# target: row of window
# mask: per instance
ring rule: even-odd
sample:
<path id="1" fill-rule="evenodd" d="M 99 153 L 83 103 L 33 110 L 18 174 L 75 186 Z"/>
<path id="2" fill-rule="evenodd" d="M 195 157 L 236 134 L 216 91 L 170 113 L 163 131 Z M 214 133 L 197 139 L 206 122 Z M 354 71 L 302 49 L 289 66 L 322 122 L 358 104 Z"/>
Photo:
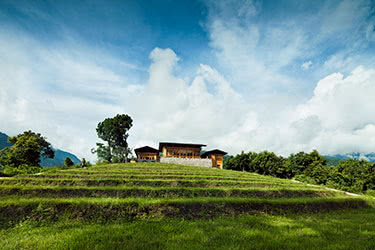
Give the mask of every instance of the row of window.
<path id="1" fill-rule="evenodd" d="M 142 156 L 138 158 L 141 160 L 155 160 L 156 158 L 157 157 L 147 156 Z"/>
<path id="2" fill-rule="evenodd" d="M 172 151 L 168 151 L 167 154 L 169 156 L 181 157 L 186 158 L 200 157 L 200 153 L 198 152 L 184 152 Z"/>

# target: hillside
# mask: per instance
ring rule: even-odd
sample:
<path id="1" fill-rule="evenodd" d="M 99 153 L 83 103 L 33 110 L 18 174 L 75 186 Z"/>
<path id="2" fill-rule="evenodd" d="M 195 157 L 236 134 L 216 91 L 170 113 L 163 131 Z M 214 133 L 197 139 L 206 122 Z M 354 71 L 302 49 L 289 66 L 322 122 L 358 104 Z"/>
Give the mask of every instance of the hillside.
<path id="1" fill-rule="evenodd" d="M 285 239 L 276 223 L 291 225 L 289 231 L 303 235 L 310 235 L 310 231 L 304 232 L 306 225 L 297 225 L 301 221 L 312 217 L 316 220 L 329 221 L 326 217 L 339 211 L 342 216 L 349 216 L 342 211 L 362 211 L 361 220 L 365 221 L 368 214 L 374 214 L 366 200 L 323 188 L 251 173 L 155 163 L 137 163 L 135 164 L 118 164 L 95 166 L 85 169 L 52 169 L 41 174 L 8 178 L 0 178 L 0 235 L 0 241 L 5 242 L 5 249 L 23 248 L 32 249 L 39 248 L 56 249 L 111 249 L 115 248 L 136 249 L 174 249 L 179 248 L 190 249 L 199 247 L 208 237 L 215 240 L 204 247 L 208 249 L 227 249 L 240 245 L 239 249 L 277 248 L 287 243 L 292 249 L 296 241 L 305 246 L 308 250 L 312 239 L 305 243 L 301 242 L 302 238 Z M 251 245 L 239 229 L 255 235 L 258 240 L 253 239 Z M 233 232 L 237 233 L 237 243 L 230 240 Z M 279 234 L 280 242 L 273 240 L 275 234 Z M 367 244 L 363 237 L 357 238 Z M 336 237 L 342 237 L 340 232 L 331 241 Z M 336 214 L 335 221 L 340 221 Z M 363 228 L 368 228 L 364 221 Z M 318 246 L 325 246 L 322 241 Z M 259 230 L 265 231 L 258 235 Z"/>
<path id="2" fill-rule="evenodd" d="M 47 158 L 48 159 L 41 158 L 41 166 L 44 167 L 64 166 L 64 162 L 66 157 L 68 157 L 72 160 L 74 164 L 76 164 L 80 163 L 80 160 L 74 155 L 68 152 L 57 149 L 53 149 L 55 150 L 55 155 L 53 159 Z M 0 150 L 8 146 L 12 146 L 13 145 L 8 142 L 8 136 L 0 131 Z"/>
<path id="3" fill-rule="evenodd" d="M 5 134 L 1 132 L 0 133 L 0 150 L 4 148 L 13 145 L 9 143 L 8 140 L 8 136 Z"/>
<path id="4" fill-rule="evenodd" d="M 57 149 L 53 149 L 55 150 L 55 153 L 54 158 L 50 159 L 51 158 L 41 158 L 41 166 L 45 168 L 59 166 L 64 166 L 64 162 L 66 158 L 67 157 L 68 157 L 72 160 L 74 164 L 77 164 L 81 162 L 78 158 L 78 157 L 68 152 Z"/>

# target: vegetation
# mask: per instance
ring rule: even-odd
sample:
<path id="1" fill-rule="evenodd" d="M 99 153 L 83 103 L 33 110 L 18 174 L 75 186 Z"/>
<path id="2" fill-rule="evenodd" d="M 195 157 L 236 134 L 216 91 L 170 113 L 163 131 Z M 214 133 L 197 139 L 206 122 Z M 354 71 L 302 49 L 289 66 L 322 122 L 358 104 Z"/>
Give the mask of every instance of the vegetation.
<path id="1" fill-rule="evenodd" d="M 107 144 L 97 143 L 97 148 L 92 150 L 92 152 L 97 154 L 99 160 L 104 161 L 111 163 L 126 162 L 128 161 L 128 156 L 130 152 L 127 141 L 129 129 L 132 127 L 132 120 L 130 116 L 124 114 L 120 115 L 119 114 L 112 118 L 106 118 L 104 121 L 99 123 L 96 130 L 99 138 L 108 143 Z"/>
<path id="2" fill-rule="evenodd" d="M 293 248 L 320 249 L 327 246 L 344 248 L 354 244 L 364 248 L 373 246 L 369 238 L 373 237 L 375 231 L 369 223 L 374 219 L 373 198 L 350 197 L 344 193 L 302 183 L 247 172 L 224 170 L 156 163 L 129 163 L 125 164 L 102 164 L 86 168 L 48 169 L 37 175 L 25 174 L 14 177 L 0 178 L 0 239 L 3 249 L 109 249 L 117 248 L 134 249 L 162 248 L 167 249 L 183 248 L 231 249 Z M 273 164 L 263 164 L 262 167 L 273 169 Z M 344 224 L 353 215 L 353 219 Z M 346 237 L 349 232 L 353 237 Z M 270 156 L 266 159 L 274 159 Z"/>
<path id="3" fill-rule="evenodd" d="M 310 153 L 301 152 L 296 154 L 291 154 L 287 159 L 266 151 L 259 153 L 252 152 L 240 154 L 234 157 L 226 157 L 224 164 L 224 168 L 233 170 L 253 172 L 261 174 L 290 179 L 294 178 L 297 180 L 313 184 L 325 185 L 347 191 L 361 193 L 375 189 L 375 163 L 368 162 L 363 160 L 359 160 L 349 159 L 344 161 L 340 161 L 337 166 L 328 166 L 326 158 L 322 156 L 315 150 Z"/>
<path id="4" fill-rule="evenodd" d="M 356 210 L 346 210 L 339 213 L 331 212 L 316 214 L 292 215 L 265 215 L 261 216 L 249 215 L 243 215 L 235 217 L 220 217 L 209 220 L 202 219 L 190 220 L 183 220 L 175 218 L 109 222 L 105 223 L 95 222 L 85 222 L 74 220 L 62 219 L 54 223 L 46 222 L 28 222 L 9 229 L 0 231 L 0 242 L 2 242 L 2 249 L 375 249 L 375 230 L 373 224 L 375 214 L 373 209 L 358 209 Z"/>
<path id="5" fill-rule="evenodd" d="M 64 164 L 66 167 L 70 167 L 74 165 L 73 161 L 68 157 L 66 157 L 64 163 Z"/>
<path id="6" fill-rule="evenodd" d="M 41 158 L 54 158 L 54 151 L 51 146 L 49 142 L 47 142 L 46 138 L 42 137 L 41 134 L 30 131 L 25 131 L 24 133 L 13 137 L 9 137 L 8 140 L 11 144 L 11 146 L 3 148 L 0 152 L 0 170 L 2 173 L 2 175 L 6 175 L 10 176 L 18 174 L 27 174 L 34 173 L 40 171 L 40 166 Z"/>

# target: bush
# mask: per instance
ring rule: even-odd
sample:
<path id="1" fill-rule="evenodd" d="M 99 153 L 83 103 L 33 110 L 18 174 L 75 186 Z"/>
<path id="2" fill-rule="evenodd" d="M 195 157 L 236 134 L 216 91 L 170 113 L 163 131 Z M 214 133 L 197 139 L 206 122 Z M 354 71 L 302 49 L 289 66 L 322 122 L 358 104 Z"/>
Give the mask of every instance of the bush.
<path id="1" fill-rule="evenodd" d="M 302 175 L 296 175 L 294 178 L 295 180 L 306 183 L 311 184 L 315 184 L 313 185 L 317 184 L 315 180 L 314 179 L 314 178 L 301 174 Z"/>
<path id="2" fill-rule="evenodd" d="M 42 168 L 38 166 L 37 167 L 33 166 L 29 166 L 25 164 L 21 165 L 17 168 L 9 166 L 5 167 L 2 172 L 4 175 L 9 176 L 21 175 L 28 174 L 35 174 L 41 172 Z"/>
<path id="3" fill-rule="evenodd" d="M 74 165 L 73 161 L 68 157 L 66 157 L 64 163 L 64 164 L 66 167 L 70 167 Z"/>

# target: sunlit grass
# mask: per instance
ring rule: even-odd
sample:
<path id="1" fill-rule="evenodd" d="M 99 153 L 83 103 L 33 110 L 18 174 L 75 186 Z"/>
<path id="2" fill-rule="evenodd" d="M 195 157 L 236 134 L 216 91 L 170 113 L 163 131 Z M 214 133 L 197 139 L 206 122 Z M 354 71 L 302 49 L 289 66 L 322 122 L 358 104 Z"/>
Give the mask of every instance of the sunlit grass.
<path id="1" fill-rule="evenodd" d="M 9 230 L 0 230 L 0 242 L 2 242 L 2 249 L 375 249 L 375 229 L 373 221 L 375 221 L 375 209 L 360 209 L 338 213 L 334 212 L 319 214 L 313 214 L 301 216 L 288 215 L 284 216 L 255 216 L 245 215 L 234 217 L 224 217 L 207 220 L 183 220 L 177 219 L 145 220 L 129 222 L 122 222 L 101 224 L 64 220 L 51 224 L 42 222 L 21 224 Z"/>
<path id="2" fill-rule="evenodd" d="M 370 249 L 374 248 L 375 199 L 370 192 L 368 196 L 352 197 L 342 192 L 331 191 L 324 188 L 251 173 L 186 166 L 155 163 L 125 164 L 99 165 L 84 169 L 54 169 L 44 170 L 40 175 L 20 176 L 9 178 L 0 178 L 0 235 L 1 249 Z"/>

